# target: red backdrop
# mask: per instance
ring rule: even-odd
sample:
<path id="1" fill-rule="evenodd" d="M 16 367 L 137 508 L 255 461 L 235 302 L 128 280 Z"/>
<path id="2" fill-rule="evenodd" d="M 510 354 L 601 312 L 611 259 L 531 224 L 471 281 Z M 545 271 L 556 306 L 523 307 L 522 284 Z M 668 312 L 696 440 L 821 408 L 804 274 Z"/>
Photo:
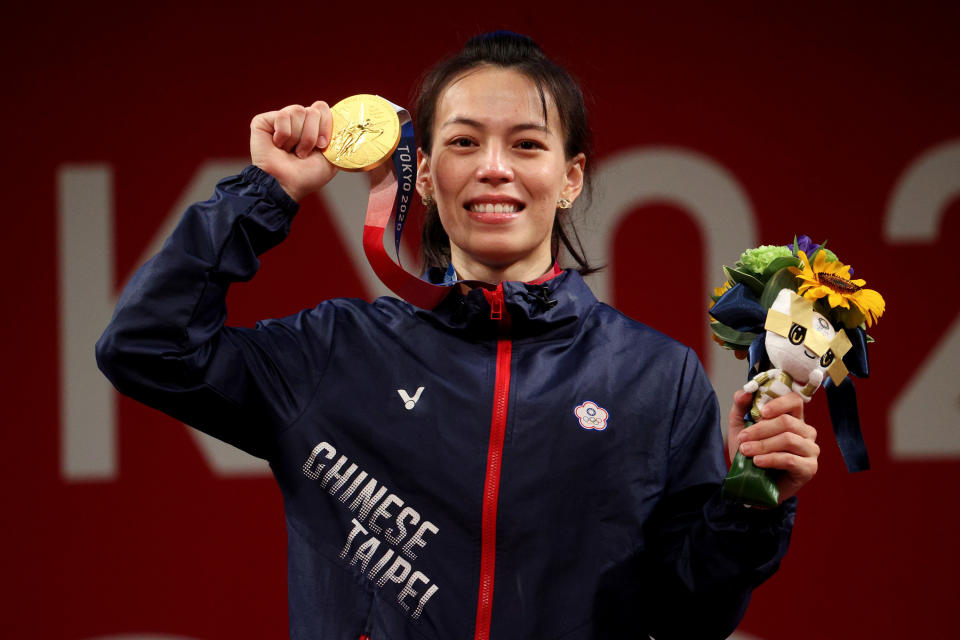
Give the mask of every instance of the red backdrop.
<path id="1" fill-rule="evenodd" d="M 889 311 L 873 331 L 872 378 L 859 384 L 861 415 L 874 469 L 848 476 L 830 433 L 824 399 L 811 404 L 807 419 L 821 430 L 821 472 L 803 492 L 792 547 L 780 572 L 757 592 L 741 631 L 763 639 L 957 637 L 957 513 L 954 507 L 960 459 L 960 388 L 954 363 L 960 356 L 960 316 L 953 249 L 960 243 L 960 48 L 957 4 L 924 2 L 887 7 L 808 3 L 787 10 L 761 1 L 628 9 L 611 3 L 472 5 L 427 1 L 398 8 L 343 3 L 192 5 L 188 8 L 49 3 L 7 11 L 4 59 L 5 288 L 2 453 L 3 610 L 0 637 L 88 639 L 127 634 L 205 639 L 283 637 L 286 632 L 285 537 L 280 495 L 262 468 L 206 447 L 178 423 L 107 391 L 93 364 L 93 341 L 108 319 L 113 298 L 192 186 L 207 193 L 213 175 L 246 157 L 248 121 L 255 113 L 288 104 L 372 92 L 406 103 L 421 70 L 478 31 L 502 27 L 529 33 L 584 81 L 597 140 L 598 185 L 585 225 L 609 269 L 596 286 L 617 307 L 695 347 L 717 377 L 744 373 L 704 337 L 704 294 L 747 243 L 785 243 L 797 232 L 824 239 L 887 299 Z M 332 295 L 368 296 L 376 292 L 353 252 L 359 248 L 362 206 L 349 230 L 349 181 L 305 204 L 289 241 L 266 257 L 259 277 L 231 293 L 231 322 L 283 315 Z"/>

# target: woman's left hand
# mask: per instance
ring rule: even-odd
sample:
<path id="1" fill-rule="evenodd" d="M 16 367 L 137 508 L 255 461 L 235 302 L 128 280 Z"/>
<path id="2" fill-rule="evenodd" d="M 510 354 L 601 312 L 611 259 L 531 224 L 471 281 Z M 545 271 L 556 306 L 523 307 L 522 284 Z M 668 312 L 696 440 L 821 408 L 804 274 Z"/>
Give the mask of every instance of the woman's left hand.
<path id="1" fill-rule="evenodd" d="M 796 494 L 817 472 L 820 448 L 816 443 L 817 430 L 804 422 L 803 400 L 800 395 L 794 392 L 767 402 L 761 411 L 762 420 L 745 430 L 743 416 L 751 408 L 752 394 L 739 390 L 734 396 L 734 403 L 729 416 L 728 441 L 728 451 L 731 461 L 739 449 L 746 456 L 751 457 L 758 468 L 780 469 L 785 472 L 778 481 L 781 502 Z"/>

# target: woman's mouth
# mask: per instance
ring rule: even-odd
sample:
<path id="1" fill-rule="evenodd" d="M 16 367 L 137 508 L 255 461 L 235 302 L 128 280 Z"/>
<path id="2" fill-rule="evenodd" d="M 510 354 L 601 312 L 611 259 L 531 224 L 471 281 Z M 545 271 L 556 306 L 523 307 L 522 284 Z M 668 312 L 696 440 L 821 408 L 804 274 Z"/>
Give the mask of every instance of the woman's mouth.
<path id="1" fill-rule="evenodd" d="M 465 203 L 464 208 L 469 212 L 471 219 L 481 222 L 494 224 L 510 222 L 519 216 L 524 207 L 522 203 L 515 201 L 496 201 L 477 200 Z"/>
<path id="2" fill-rule="evenodd" d="M 469 210 L 474 213 L 515 213 L 520 210 L 521 207 L 513 203 L 475 203 L 469 206 Z"/>

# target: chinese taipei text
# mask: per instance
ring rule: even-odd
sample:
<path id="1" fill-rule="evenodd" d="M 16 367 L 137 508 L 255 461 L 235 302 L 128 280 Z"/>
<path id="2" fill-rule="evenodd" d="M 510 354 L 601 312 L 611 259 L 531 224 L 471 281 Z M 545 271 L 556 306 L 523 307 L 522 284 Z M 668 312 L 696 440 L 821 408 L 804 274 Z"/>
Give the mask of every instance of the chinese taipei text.
<path id="1" fill-rule="evenodd" d="M 398 603 L 414 619 L 419 618 L 428 602 L 439 588 L 428 576 L 414 568 L 412 562 L 416 560 L 419 550 L 425 547 L 429 537 L 439 532 L 438 527 L 428 520 L 421 520 L 420 513 L 353 463 L 344 455 L 338 456 L 334 446 L 325 441 L 315 446 L 303 466 L 303 473 L 309 478 L 316 481 L 356 515 L 339 556 L 357 568 L 380 589 L 390 582 L 403 585 L 397 596 Z"/>

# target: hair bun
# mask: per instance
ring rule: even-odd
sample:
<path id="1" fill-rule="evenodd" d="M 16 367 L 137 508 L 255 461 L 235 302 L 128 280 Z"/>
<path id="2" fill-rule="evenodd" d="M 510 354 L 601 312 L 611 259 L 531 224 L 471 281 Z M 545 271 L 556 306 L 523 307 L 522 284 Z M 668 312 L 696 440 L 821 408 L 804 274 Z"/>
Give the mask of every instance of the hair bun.
<path id="1" fill-rule="evenodd" d="M 502 30 L 478 35 L 468 40 L 463 49 L 463 54 L 469 57 L 475 57 L 488 60 L 494 64 L 509 65 L 514 64 L 523 59 L 545 59 L 545 54 L 536 42 L 528 36 L 509 31 Z"/>

